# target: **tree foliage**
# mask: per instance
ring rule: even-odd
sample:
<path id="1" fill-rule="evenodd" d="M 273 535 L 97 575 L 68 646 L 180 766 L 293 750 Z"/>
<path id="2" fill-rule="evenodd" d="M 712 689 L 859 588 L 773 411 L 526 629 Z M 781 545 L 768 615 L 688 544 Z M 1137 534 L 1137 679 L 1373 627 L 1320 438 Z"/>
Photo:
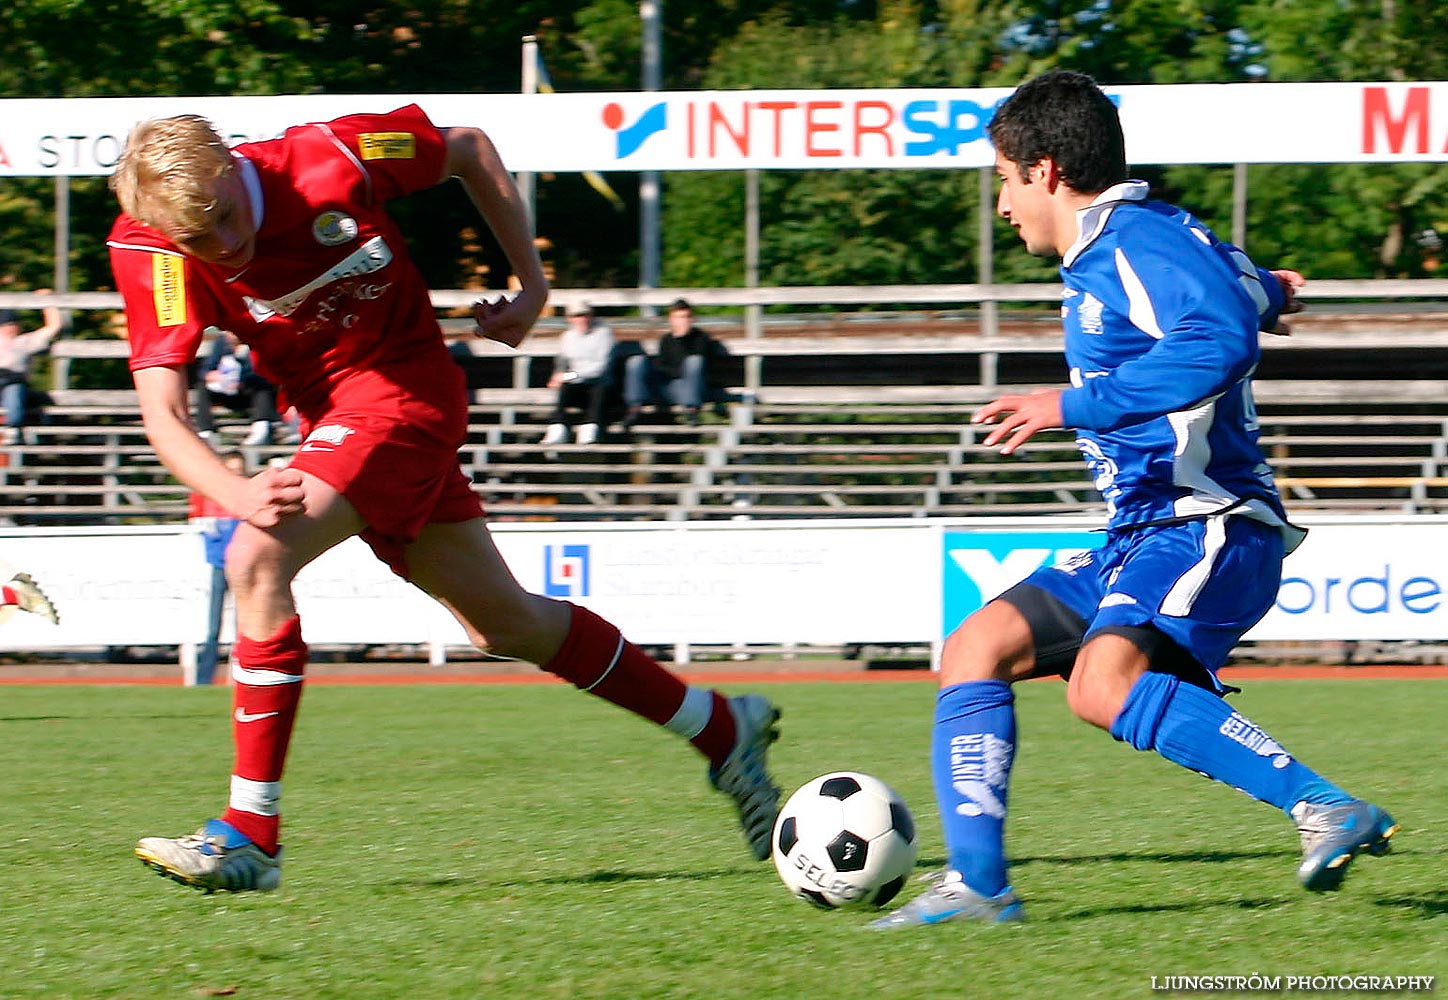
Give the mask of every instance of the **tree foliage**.
<path id="1" fill-rule="evenodd" d="M 1443 237 L 1448 239 L 1448 164 L 1388 164 L 1384 165 L 1266 165 L 1253 168 L 1252 232 L 1261 234 L 1263 250 L 1254 242 L 1255 255 L 1297 259 L 1299 267 L 1323 277 L 1422 277 L 1436 267 Z M 1356 80 L 1448 80 L 1448 51 L 1440 42 L 1448 33 L 1448 6 L 1437 0 L 1264 0 L 1244 10 L 1243 27 L 1261 42 L 1262 78 L 1277 81 Z"/>
<path id="2" fill-rule="evenodd" d="M 1448 7 L 1439 0 L 690 0 L 662 0 L 663 85 L 669 89 L 963 87 L 1011 85 L 1052 66 L 1079 69 L 1108 84 L 1325 80 L 1448 79 Z M 14 97 L 303 93 L 510 92 L 519 86 L 521 37 L 534 34 L 559 91 L 637 88 L 642 38 L 635 0 L 407 0 L 10 0 L 0 11 L 0 93 Z M 762 282 L 785 284 L 977 281 L 979 179 L 975 170 L 775 171 L 762 174 Z M 1254 256 L 1326 277 L 1419 275 L 1433 264 L 1433 234 L 1448 232 L 1448 166 L 1416 164 L 1252 166 L 1248 241 Z M 562 285 L 634 284 L 638 227 L 636 178 L 624 172 L 610 178 L 627 203 L 620 214 L 573 174 L 539 178 L 538 217 Z M 743 279 L 743 174 L 676 172 L 665 177 L 663 280 L 679 284 L 740 284 Z M 447 185 L 400 205 L 420 261 L 434 284 L 502 283 L 506 269 L 460 193 Z M 0 282 L 29 288 L 49 283 L 54 191 L 49 181 L 12 179 L 0 186 Z M 115 209 L 101 181 L 73 180 L 73 288 L 109 287 L 102 239 Z M 1220 167 L 1173 167 L 1145 171 L 1164 196 L 1183 202 L 1225 234 L 1230 225 L 1231 171 Z M 1012 233 L 996 222 L 995 278 L 1008 281 L 1050 277 L 1051 266 L 1020 253 Z"/>
<path id="3" fill-rule="evenodd" d="M 761 283 L 768 285 L 943 283 L 978 280 L 976 261 L 979 177 L 975 170 L 770 171 L 761 176 Z M 839 18 L 821 24 L 794 25 L 777 16 L 747 25 L 719 52 L 703 81 L 708 89 L 973 86 L 1001 84 L 1009 71 L 996 60 L 992 40 L 1014 23 L 1016 3 L 962 2 L 940 5 L 932 22 L 919 4 L 894 0 L 881 4 L 874 22 Z M 743 276 L 743 175 L 679 173 L 668 176 L 665 204 L 665 282 L 680 284 L 740 284 Z M 1022 255 L 1004 263 L 1012 277 L 1044 271 Z"/>

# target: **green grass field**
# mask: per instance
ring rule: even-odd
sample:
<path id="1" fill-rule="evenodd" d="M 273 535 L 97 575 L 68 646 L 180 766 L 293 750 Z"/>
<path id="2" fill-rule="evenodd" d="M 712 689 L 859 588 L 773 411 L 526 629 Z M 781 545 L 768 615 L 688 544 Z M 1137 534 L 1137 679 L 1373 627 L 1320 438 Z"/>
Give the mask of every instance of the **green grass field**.
<path id="1" fill-rule="evenodd" d="M 1312 766 L 1391 809 L 1404 828 L 1387 859 L 1358 859 L 1342 893 L 1310 897 L 1296 886 L 1297 833 L 1280 813 L 1148 755 L 1135 753 L 1068 716 L 1059 683 L 1018 688 L 1021 739 L 1008 839 L 1029 922 L 1013 927 L 957 925 L 876 935 L 862 931 L 867 913 L 817 911 L 787 896 L 770 866 L 748 857 L 727 802 L 705 785 L 702 762 L 671 737 L 564 686 L 313 687 L 306 694 L 287 781 L 287 870 L 278 893 L 204 896 L 149 873 L 130 853 L 137 836 L 186 833 L 221 808 L 230 759 L 226 690 L 134 687 L 0 687 L 0 760 L 5 778 L 0 839 L 0 997 L 165 998 L 229 995 L 245 998 L 907 998 L 1148 996 L 1153 975 L 1438 975 L 1448 973 L 1448 775 L 1443 763 L 1448 681 L 1253 682 L 1234 702 Z M 824 770 L 858 769 L 884 777 L 912 804 L 922 835 L 920 871 L 940 865 L 942 849 L 926 759 L 933 686 L 926 683 L 768 685 L 785 713 L 775 772 L 788 791 Z"/>

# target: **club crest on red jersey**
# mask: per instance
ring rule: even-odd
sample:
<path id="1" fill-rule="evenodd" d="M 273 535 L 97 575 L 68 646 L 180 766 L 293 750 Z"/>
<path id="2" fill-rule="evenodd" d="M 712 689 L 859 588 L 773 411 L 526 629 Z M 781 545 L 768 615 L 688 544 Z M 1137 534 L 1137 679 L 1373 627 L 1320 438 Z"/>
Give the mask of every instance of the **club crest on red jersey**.
<path id="1" fill-rule="evenodd" d="M 355 239 L 359 231 L 358 224 L 354 218 L 341 212 L 329 210 L 318 215 L 312 224 L 312 233 L 317 242 L 326 246 L 337 246 Z"/>

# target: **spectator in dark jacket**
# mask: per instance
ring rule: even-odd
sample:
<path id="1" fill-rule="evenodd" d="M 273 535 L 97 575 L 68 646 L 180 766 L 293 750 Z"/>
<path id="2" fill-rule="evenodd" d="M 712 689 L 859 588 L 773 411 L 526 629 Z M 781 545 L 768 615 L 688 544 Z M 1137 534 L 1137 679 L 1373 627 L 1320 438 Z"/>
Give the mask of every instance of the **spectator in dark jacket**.
<path id="1" fill-rule="evenodd" d="M 720 380 L 720 362 L 729 356 L 723 344 L 693 324 L 693 310 L 686 300 L 678 299 L 670 306 L 668 314 L 669 332 L 661 337 L 653 357 L 636 356 L 628 359 L 625 371 L 627 386 L 625 394 L 628 399 L 652 398 L 661 409 L 681 408 L 689 425 L 698 424 L 700 412 L 705 403 L 721 399 Z M 630 423 L 636 421 L 640 407 L 630 407 Z"/>

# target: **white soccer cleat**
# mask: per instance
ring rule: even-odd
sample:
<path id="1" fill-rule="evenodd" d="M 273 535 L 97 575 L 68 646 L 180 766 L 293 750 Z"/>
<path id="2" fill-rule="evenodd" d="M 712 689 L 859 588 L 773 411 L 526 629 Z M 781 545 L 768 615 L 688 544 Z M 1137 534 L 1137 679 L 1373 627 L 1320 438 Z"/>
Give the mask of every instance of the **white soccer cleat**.
<path id="1" fill-rule="evenodd" d="M 722 765 L 709 773 L 709 779 L 715 788 L 731 796 L 735 801 L 743 834 L 757 860 L 769 858 L 771 833 L 778 812 L 781 791 L 768 774 L 767 754 L 769 747 L 778 737 L 777 723 L 781 712 L 764 696 L 749 694 L 726 699 L 736 725 L 735 746 Z"/>
<path id="2" fill-rule="evenodd" d="M 991 923 L 1014 923 L 1024 920 L 1024 908 L 1010 886 L 991 897 L 983 896 L 966 886 L 958 872 L 948 871 L 933 874 L 926 879 L 932 884 L 926 891 L 895 911 L 866 925 L 868 930 L 886 930 L 915 926 L 927 926 L 954 921 L 977 921 Z"/>
<path id="3" fill-rule="evenodd" d="M 600 426 L 595 423 L 587 423 L 579 426 L 576 438 L 576 443 L 580 445 L 591 445 L 597 442 L 600 430 Z"/>
<path id="4" fill-rule="evenodd" d="M 39 616 L 57 625 L 59 621 L 58 613 L 53 604 L 31 577 L 24 573 L 17 573 L 4 585 L 10 588 L 17 598 L 17 606 L 22 610 Z"/>
<path id="5" fill-rule="evenodd" d="M 547 445 L 552 445 L 566 443 L 569 436 L 569 429 L 566 424 L 558 423 L 548 425 L 540 444 Z"/>
<path id="6" fill-rule="evenodd" d="M 210 893 L 217 891 L 273 891 L 279 886 L 281 875 L 280 848 L 275 856 L 268 855 L 228 823 L 218 819 L 210 819 L 197 833 L 173 839 L 156 837 L 143 838 L 136 846 L 135 853 L 149 868 L 178 882 Z"/>

